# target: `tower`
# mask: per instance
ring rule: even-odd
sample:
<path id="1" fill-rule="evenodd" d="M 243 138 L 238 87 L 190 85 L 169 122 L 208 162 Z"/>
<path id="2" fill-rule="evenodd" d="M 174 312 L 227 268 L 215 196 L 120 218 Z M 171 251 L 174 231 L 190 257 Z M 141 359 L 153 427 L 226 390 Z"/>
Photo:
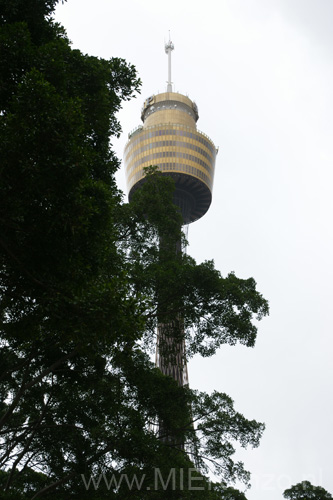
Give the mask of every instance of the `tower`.
<path id="1" fill-rule="evenodd" d="M 167 91 L 147 98 L 143 105 L 141 116 L 143 125 L 138 127 L 129 135 L 129 139 L 125 147 L 124 160 L 130 201 L 134 193 L 145 181 L 145 168 L 155 164 L 162 173 L 172 177 L 175 183 L 174 203 L 178 206 L 181 212 L 184 224 L 188 224 L 201 218 L 207 211 L 211 203 L 215 163 L 217 150 L 212 141 L 203 133 L 197 130 L 196 123 L 199 118 L 197 104 L 186 96 L 179 93 L 173 92 L 171 78 L 171 52 L 175 49 L 171 40 L 165 45 L 165 50 L 168 56 L 168 72 Z M 171 335 L 174 330 L 183 331 L 181 313 L 169 324 L 159 324 L 157 336 L 157 350 L 156 363 L 163 373 L 172 377 L 181 385 L 187 384 L 187 373 L 184 340 L 174 340 Z M 173 353 L 172 357 L 166 356 L 160 348 L 162 342 L 166 344 Z"/>

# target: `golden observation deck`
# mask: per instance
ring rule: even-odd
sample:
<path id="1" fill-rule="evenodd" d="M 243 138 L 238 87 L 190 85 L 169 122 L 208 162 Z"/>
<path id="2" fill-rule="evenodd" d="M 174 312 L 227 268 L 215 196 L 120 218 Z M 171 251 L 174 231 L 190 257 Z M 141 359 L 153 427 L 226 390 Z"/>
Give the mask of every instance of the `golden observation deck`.
<path id="1" fill-rule="evenodd" d="M 124 158 L 128 189 L 130 199 L 135 191 L 144 181 L 145 174 L 144 168 L 153 165 L 157 165 L 160 171 L 172 177 L 175 182 L 175 192 L 174 199 L 175 203 L 181 210 L 184 223 L 187 224 L 201 218 L 206 212 L 211 204 L 215 162 L 217 151 L 212 141 L 204 134 L 196 129 L 196 123 L 199 117 L 197 105 L 187 97 L 181 94 L 170 91 L 149 97 L 144 103 L 141 116 L 144 125 L 137 128 L 129 135 L 129 139 L 125 147 Z"/>

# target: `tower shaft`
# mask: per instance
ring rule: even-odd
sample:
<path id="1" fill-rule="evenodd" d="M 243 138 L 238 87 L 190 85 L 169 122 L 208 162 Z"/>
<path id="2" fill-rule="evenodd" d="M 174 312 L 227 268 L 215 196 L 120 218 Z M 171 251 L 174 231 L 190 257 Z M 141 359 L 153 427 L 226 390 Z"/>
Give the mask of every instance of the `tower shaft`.
<path id="1" fill-rule="evenodd" d="M 163 311 L 163 304 L 158 304 L 158 321 L 157 334 L 156 357 L 156 365 L 161 371 L 165 375 L 172 377 L 181 386 L 188 384 L 188 376 L 186 360 L 184 332 L 184 320 L 182 312 L 183 308 L 181 304 L 172 304 L 172 300 L 168 299 L 168 304 L 173 311 L 172 318 L 166 317 Z M 178 241 L 172 251 L 174 259 L 180 259 L 182 254 L 181 241 Z M 169 244 L 165 237 L 160 239 L 160 254 L 162 249 Z"/>

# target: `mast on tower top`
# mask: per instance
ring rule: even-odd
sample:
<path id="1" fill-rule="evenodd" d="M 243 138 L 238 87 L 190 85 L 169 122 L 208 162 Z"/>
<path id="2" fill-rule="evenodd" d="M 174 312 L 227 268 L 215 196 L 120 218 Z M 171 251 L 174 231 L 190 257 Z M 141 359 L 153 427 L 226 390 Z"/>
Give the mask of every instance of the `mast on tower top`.
<path id="1" fill-rule="evenodd" d="M 169 34 L 169 39 L 168 43 L 165 44 L 165 51 L 168 56 L 168 75 L 167 88 L 167 92 L 172 92 L 171 70 L 171 53 L 174 49 L 174 45 L 171 40 L 170 37 L 170 31 Z"/>

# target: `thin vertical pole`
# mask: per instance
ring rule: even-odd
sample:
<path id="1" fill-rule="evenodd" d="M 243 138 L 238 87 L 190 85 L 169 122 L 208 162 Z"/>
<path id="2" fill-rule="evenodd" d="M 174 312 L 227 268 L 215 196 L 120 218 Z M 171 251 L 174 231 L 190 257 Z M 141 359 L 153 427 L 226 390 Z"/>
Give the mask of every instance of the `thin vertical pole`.
<path id="1" fill-rule="evenodd" d="M 171 40 L 170 37 L 170 33 L 169 36 L 169 40 L 167 44 L 165 44 L 165 52 L 167 53 L 168 57 L 168 75 L 167 88 L 167 92 L 172 92 L 171 70 L 171 53 L 173 49 L 174 51 L 174 45 Z"/>

